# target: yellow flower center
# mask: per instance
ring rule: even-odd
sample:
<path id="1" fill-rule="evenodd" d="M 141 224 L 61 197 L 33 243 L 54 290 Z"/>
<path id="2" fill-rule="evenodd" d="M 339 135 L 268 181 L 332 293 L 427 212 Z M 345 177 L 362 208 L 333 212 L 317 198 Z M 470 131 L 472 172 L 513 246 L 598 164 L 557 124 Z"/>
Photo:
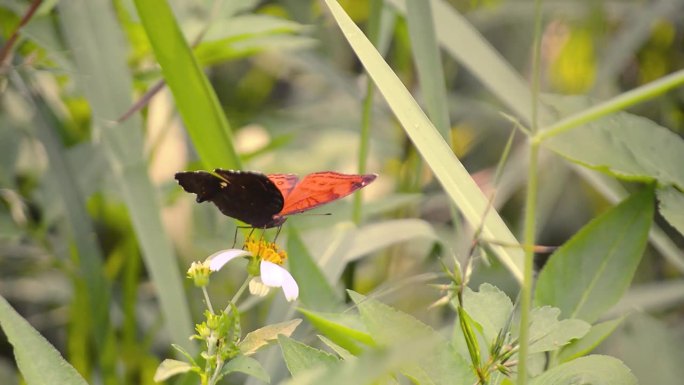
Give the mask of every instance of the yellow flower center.
<path id="1" fill-rule="evenodd" d="M 264 240 L 256 240 L 252 238 L 249 238 L 242 247 L 256 257 L 281 266 L 287 258 L 287 253 L 283 250 L 279 250 L 277 245 L 272 242 L 267 242 Z"/>

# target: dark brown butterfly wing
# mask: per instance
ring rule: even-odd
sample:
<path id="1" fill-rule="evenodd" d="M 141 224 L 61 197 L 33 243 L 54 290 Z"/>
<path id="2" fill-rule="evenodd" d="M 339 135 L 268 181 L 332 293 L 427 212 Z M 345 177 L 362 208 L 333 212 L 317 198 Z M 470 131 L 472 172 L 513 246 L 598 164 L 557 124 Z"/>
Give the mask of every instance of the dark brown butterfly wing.
<path id="1" fill-rule="evenodd" d="M 265 175 L 260 173 L 218 169 L 213 170 L 217 175 L 204 171 L 192 171 L 175 173 L 175 178 L 185 191 L 197 195 L 197 202 L 211 201 L 225 215 L 238 219 L 256 228 L 264 228 L 276 226 L 273 216 L 281 211 L 284 203 L 283 195 L 273 182 Z"/>
<path id="2" fill-rule="evenodd" d="M 366 186 L 376 179 L 377 175 L 373 174 L 360 175 L 350 174 L 344 174 L 330 171 L 311 173 L 304 177 L 290 192 L 285 199 L 284 206 L 277 216 L 282 217 L 303 212 L 344 197 L 352 193 L 357 190 Z"/>

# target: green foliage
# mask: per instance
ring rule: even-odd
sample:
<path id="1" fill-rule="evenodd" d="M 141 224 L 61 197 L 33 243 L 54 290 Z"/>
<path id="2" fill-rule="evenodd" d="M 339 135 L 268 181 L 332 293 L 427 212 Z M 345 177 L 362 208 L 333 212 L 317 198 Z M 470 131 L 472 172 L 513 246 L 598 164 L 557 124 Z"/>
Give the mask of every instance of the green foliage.
<path id="1" fill-rule="evenodd" d="M 335 356 L 326 352 L 313 348 L 302 343 L 287 337 L 279 336 L 278 339 L 283 355 L 283 357 L 291 374 L 295 377 L 300 373 L 320 366 L 331 367 L 340 361 Z"/>
<path id="2" fill-rule="evenodd" d="M 655 180 L 664 185 L 674 185 L 684 189 L 684 170 L 677 165 L 684 164 L 684 142 L 674 133 L 648 119 L 622 112 L 618 112 L 607 117 L 598 119 L 576 129 L 552 137 L 544 142 L 544 145 L 570 160 L 626 180 L 650 181 Z M 586 98 L 576 97 L 557 97 L 548 99 L 564 116 L 591 106 L 591 101 Z"/>
<path id="3" fill-rule="evenodd" d="M 56 383 L 68 385 L 88 384 L 62 357 L 59 352 L 22 317 L 14 310 L 4 298 L 0 296 L 0 325 L 9 341 L 13 345 L 16 362 L 28 385 L 35 385 L 51 383 Z"/>
<path id="4" fill-rule="evenodd" d="M 1 355 L 0 378 L 20 378 L 29 384 L 148 384 L 158 381 L 214 385 L 245 377 L 245 385 L 267 382 L 295 384 L 590 384 L 681 383 L 683 351 L 680 342 L 684 254 L 678 246 L 684 233 L 684 117 L 681 92 L 668 92 L 684 85 L 682 65 L 677 1 L 622 4 L 618 12 L 602 3 L 572 2 L 560 13 L 545 1 L 244 1 L 71 1 L 61 2 L 0 1 L 0 325 L 15 356 Z M 173 172 L 198 168 L 242 168 L 302 174 L 325 169 L 380 174 L 376 182 L 355 197 L 327 206 L 317 214 L 291 217 L 282 229 L 242 231 L 208 204 L 194 205 L 173 181 Z M 218 250 L 244 248 L 247 233 L 260 241 L 247 262 L 232 262 L 216 276 L 207 261 L 192 264 L 185 282 L 180 269 Z M 274 289 L 296 280 L 299 304 L 286 303 L 280 294 L 267 297 L 260 264 L 269 255 L 279 257 Z M 533 281 L 532 255 L 554 250 Z M 522 245 L 513 234 L 525 233 Z"/>
<path id="5" fill-rule="evenodd" d="M 535 292 L 535 302 L 539 305 L 550 305 L 560 308 L 564 316 L 582 319 L 588 322 L 594 322 L 621 298 L 629 286 L 643 253 L 653 217 L 654 190 L 649 187 L 633 195 L 617 206 L 592 221 L 553 254 L 539 276 Z"/>
<path id="6" fill-rule="evenodd" d="M 591 356 L 582 357 L 554 368 L 535 378 L 529 383 L 533 385 L 551 384 L 556 385 L 567 385 L 580 383 L 600 385 L 615 384 L 627 385 L 638 384 L 637 380 L 627 367 L 620 361 L 612 357 L 597 355 L 589 355 Z"/>

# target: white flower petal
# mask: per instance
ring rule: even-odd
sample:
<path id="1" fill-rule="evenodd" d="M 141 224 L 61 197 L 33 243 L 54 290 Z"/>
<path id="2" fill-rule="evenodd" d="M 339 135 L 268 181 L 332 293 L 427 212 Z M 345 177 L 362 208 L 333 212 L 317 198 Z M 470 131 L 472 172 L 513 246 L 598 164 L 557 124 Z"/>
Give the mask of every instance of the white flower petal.
<path id="1" fill-rule="evenodd" d="M 250 253 L 244 250 L 240 249 L 225 249 L 217 252 L 208 257 L 205 261 L 209 261 L 209 267 L 211 271 L 217 271 L 221 269 L 225 264 L 232 260 L 236 258 L 250 255 Z"/>
<path id="2" fill-rule="evenodd" d="M 255 277 L 249 281 L 249 289 L 251 294 L 257 296 L 262 297 L 268 294 L 269 290 L 270 290 L 268 286 L 265 285 L 259 277 Z"/>
<path id="3" fill-rule="evenodd" d="M 286 275 L 290 274 L 283 268 L 278 265 L 268 261 L 262 260 L 260 264 L 260 269 L 261 279 L 264 284 L 271 287 L 281 287 L 283 284 Z"/>
<path id="4" fill-rule="evenodd" d="M 261 280 L 265 285 L 273 287 L 282 287 L 285 296 L 288 301 L 295 301 L 298 297 L 299 291 L 298 284 L 287 270 L 276 264 L 262 260 L 260 266 L 261 276 Z"/>
<path id="5" fill-rule="evenodd" d="M 282 286 L 283 292 L 288 302 L 292 302 L 298 298 L 299 291 L 298 284 L 290 274 L 286 270 L 286 275 L 285 275 L 283 284 Z"/>

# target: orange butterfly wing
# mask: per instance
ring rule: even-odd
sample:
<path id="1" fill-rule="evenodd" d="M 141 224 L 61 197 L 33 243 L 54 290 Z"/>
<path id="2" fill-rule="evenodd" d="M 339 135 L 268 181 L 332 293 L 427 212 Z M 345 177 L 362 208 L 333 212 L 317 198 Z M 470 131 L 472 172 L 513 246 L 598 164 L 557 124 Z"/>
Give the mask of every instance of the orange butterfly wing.
<path id="1" fill-rule="evenodd" d="M 285 198 L 290 195 L 290 194 L 297 184 L 299 179 L 297 175 L 289 173 L 290 174 L 268 174 L 266 175 L 276 186 L 280 191 L 284 199 Z"/>
<path id="2" fill-rule="evenodd" d="M 374 181 L 377 176 L 376 174 L 357 175 L 351 174 L 343 174 L 335 172 L 326 171 L 309 174 L 293 187 L 288 190 L 287 195 L 274 179 L 274 182 L 283 193 L 285 200 L 283 208 L 278 215 L 285 216 L 300 213 L 344 197 L 359 189 L 364 187 Z M 289 187 L 285 180 L 290 181 L 290 177 L 280 177 L 283 182 L 282 185 Z M 293 175 L 291 174 L 276 174 L 279 175 Z"/>

